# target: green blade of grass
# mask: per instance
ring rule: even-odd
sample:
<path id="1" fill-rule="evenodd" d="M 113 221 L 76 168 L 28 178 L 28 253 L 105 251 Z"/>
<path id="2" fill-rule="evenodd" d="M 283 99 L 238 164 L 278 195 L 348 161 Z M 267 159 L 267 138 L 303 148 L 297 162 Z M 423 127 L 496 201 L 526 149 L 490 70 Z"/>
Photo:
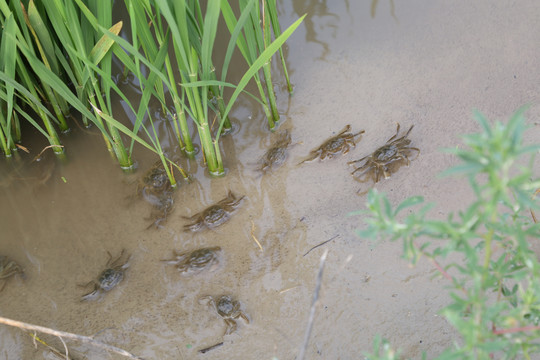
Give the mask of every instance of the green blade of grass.
<path id="1" fill-rule="evenodd" d="M 243 90 L 251 78 L 272 56 L 292 34 L 301 23 L 306 15 L 304 15 L 297 20 L 284 31 L 279 37 L 275 39 L 257 59 L 243 76 L 240 81 L 236 89 L 229 100 L 229 102 L 225 111 L 225 116 L 228 114 L 237 98 Z M 216 138 L 218 138 L 222 127 L 221 123 Z"/>
<path id="2" fill-rule="evenodd" d="M 16 61 L 16 40 L 15 36 L 16 24 L 13 16 L 10 14 L 4 23 L 4 27 L 1 38 L 0 49 L 0 69 L 9 77 L 13 79 L 15 78 Z M 7 156 L 11 155 L 11 148 L 15 147 L 11 129 L 12 123 L 12 119 L 14 100 L 14 88 L 11 84 L 4 82 L 4 84 L 6 91 L 5 98 L 0 103 L 0 113 L 3 109 L 3 102 L 4 102 L 7 110 L 5 118 L 2 113 L 1 120 L 5 138 L 2 142 L 2 146 L 6 155 Z"/>
<path id="3" fill-rule="evenodd" d="M 278 18 L 276 0 L 266 0 L 267 8 L 270 18 L 273 32 L 275 37 L 279 37 L 281 34 L 281 29 Z M 287 83 L 288 90 L 292 95 L 293 90 L 288 73 L 288 72 L 282 46 L 279 50 L 280 58 L 285 78 Z"/>
<path id="4" fill-rule="evenodd" d="M 49 65 L 52 71 L 59 75 L 60 73 L 60 68 L 56 58 L 55 47 L 48 28 L 38 11 L 33 0 L 28 1 L 28 8 L 27 12 L 29 21 L 33 30 L 37 37 L 37 41 L 40 47 L 43 51 L 42 55 L 44 59 L 44 63 Z"/>
<path id="5" fill-rule="evenodd" d="M 97 65 L 105 56 L 107 54 L 115 41 L 105 34 L 100 39 L 89 53 L 89 57 L 92 62 Z M 120 33 L 123 23 L 124 22 L 120 21 L 113 26 L 108 30 L 116 35 Z"/>
<path id="6" fill-rule="evenodd" d="M 47 28 L 43 29 L 42 23 L 34 18 L 38 16 L 37 11 L 33 11 L 35 7 L 32 0 L 29 3 L 29 10 L 33 10 L 31 12 L 33 20 L 32 21 L 30 15 L 23 9 L 24 20 L 33 37 L 35 43 L 38 49 L 42 61 L 45 67 L 59 76 L 59 73 L 53 69 L 41 42 L 40 37 L 34 28 L 32 22 L 36 23 L 38 26 L 38 31 L 42 32 L 43 31 L 48 32 Z M 47 96 L 48 100 L 54 111 L 59 122 L 60 128 L 63 132 L 68 130 L 68 126 L 63 115 L 68 112 L 68 107 L 65 99 L 57 94 L 46 84 L 42 84 L 43 89 Z M 40 35 L 45 38 L 47 36 Z"/>

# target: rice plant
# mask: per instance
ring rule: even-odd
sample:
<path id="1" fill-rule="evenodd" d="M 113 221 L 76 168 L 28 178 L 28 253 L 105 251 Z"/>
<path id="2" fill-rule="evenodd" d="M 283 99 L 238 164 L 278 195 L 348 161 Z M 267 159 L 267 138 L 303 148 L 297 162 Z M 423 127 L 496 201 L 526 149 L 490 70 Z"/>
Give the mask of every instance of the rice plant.
<path id="1" fill-rule="evenodd" d="M 179 122 L 175 126 L 180 143 L 189 155 L 194 152 L 187 119 L 191 119 L 198 132 L 205 163 L 210 173 L 214 175 L 224 174 L 222 156 L 219 146 L 219 137 L 228 126 L 228 115 L 232 105 L 253 76 L 257 78 L 259 69 L 268 64 L 269 60 L 300 23 L 301 19 L 291 26 L 286 32 L 266 48 L 270 51 L 263 51 L 251 61 L 250 67 L 238 85 L 228 83 L 226 77 L 228 68 L 233 51 L 238 43 L 237 39 L 243 29 L 249 26 L 249 20 L 257 0 L 246 2 L 239 18 L 231 29 L 231 36 L 224 59 L 221 71 L 221 80 L 217 80 L 216 70 L 212 61 L 214 42 L 219 18 L 226 0 L 208 2 L 204 16 L 198 2 L 159 0 L 145 2 L 125 0 L 131 19 L 137 23 L 132 28 L 132 46 L 119 37 L 114 39 L 136 59 L 135 63 L 140 62 L 149 68 L 151 74 L 155 74 L 162 82 L 157 84 L 140 81 L 141 87 L 146 83 L 140 108 L 145 110 L 151 92 L 155 93 L 166 111 L 164 94 L 159 86 L 166 86 L 175 108 L 176 113 L 171 115 Z M 153 42 L 158 42 L 159 50 L 167 46 L 170 39 L 174 51 L 166 56 L 164 64 L 152 63 L 149 59 L 158 59 L 158 47 Z M 231 86 L 236 89 L 225 103 L 224 89 Z M 217 108 L 208 100 L 217 94 Z M 137 123 L 142 122 L 143 113 L 139 111 L 137 115 Z M 136 65 L 133 71 L 140 80 L 140 72 Z M 217 131 L 212 126 L 214 119 L 218 119 Z M 139 57 L 139 47 L 147 57 Z M 222 15 L 230 18 L 234 16 L 232 12 Z M 149 30 L 147 24 L 152 24 L 153 35 Z M 176 86 L 179 80 L 180 87 Z M 179 73 L 177 77 L 175 70 Z"/>
<path id="2" fill-rule="evenodd" d="M 249 9 L 248 17 L 246 26 L 242 27 L 242 32 L 236 38 L 238 48 L 248 64 L 251 66 L 262 52 L 270 45 L 272 30 L 275 36 L 279 38 L 281 34 L 281 29 L 278 21 L 276 4 L 276 0 L 265 0 L 260 3 L 246 0 L 240 0 L 240 7 L 245 10 Z M 258 88 L 264 111 L 267 118 L 270 129 L 274 129 L 276 124 L 279 120 L 279 114 L 277 108 L 271 73 L 270 57 L 267 62 L 262 66 L 266 85 L 266 94 L 258 71 L 254 75 L 254 79 Z M 234 34 L 235 29 L 238 22 L 228 1 L 223 1 L 221 5 L 224 19 L 231 34 Z M 279 49 L 282 66 L 284 71 L 288 86 L 289 92 L 292 93 L 292 87 L 288 75 L 281 46 Z"/>
<path id="3" fill-rule="evenodd" d="M 0 0 L 0 23 L 3 29 L 1 39 L 0 52 L 0 139 L 2 150 L 6 156 L 10 156 L 15 148 L 15 143 L 20 141 L 20 116 L 28 121 L 45 136 L 53 147 L 54 151 L 58 153 L 62 152 L 57 132 L 53 124 L 60 122 L 41 104 L 45 92 L 39 84 L 36 75 L 28 69 L 19 49 L 22 46 L 35 56 L 34 50 L 31 45 L 32 39 L 28 27 L 20 25 L 25 23 L 25 17 L 21 6 L 14 6 L 13 11 L 5 0 Z M 27 111 L 28 107 L 38 116 L 43 123 L 44 129 L 34 120 L 32 114 Z"/>
<path id="4" fill-rule="evenodd" d="M 161 104 L 163 112 L 171 118 L 180 147 L 189 157 L 195 154 L 194 141 L 191 137 L 191 128 L 196 127 L 205 163 L 211 174 L 222 175 L 224 170 L 219 141 L 221 134 L 230 127 L 228 115 L 234 103 L 254 76 L 272 130 L 279 119 L 272 86 L 269 61 L 300 23 L 301 18 L 282 33 L 279 28 L 275 0 L 264 0 L 261 6 L 257 0 L 240 1 L 240 11 L 237 19 L 227 1 L 209 1 L 203 9 L 198 1 L 182 0 L 124 0 L 132 36 L 129 41 L 119 35 L 124 25 L 122 21 L 112 25 L 112 2 L 105 3 L 97 0 L 77 0 L 27 1 L 24 5 L 16 0 L 0 0 L 0 22 L 4 30 L 0 40 L 0 147 L 8 157 L 20 139 L 20 118 L 27 120 L 57 147 L 57 152 L 62 151 L 57 131 L 66 132 L 69 128 L 66 119 L 74 109 L 85 125 L 94 124 L 102 133 L 106 146 L 116 157 L 123 168 L 132 167 L 133 144 L 137 143 L 159 155 L 174 185 L 173 173 L 167 164 L 183 169 L 167 159 L 155 131 L 148 105 L 151 99 L 157 99 Z M 113 55 L 138 79 L 141 95 L 135 107 L 113 80 L 111 63 Z M 217 72 L 213 64 L 215 36 L 222 15 L 231 33 L 222 68 Z M 227 72 L 233 52 L 237 47 L 248 62 L 249 68 L 238 84 L 228 83 Z M 111 97 L 113 93 L 119 96 L 136 117 L 132 129 L 115 119 Z M 259 73 L 262 67 L 270 105 L 269 107 Z M 37 123 L 28 111 L 38 114 L 44 126 Z M 225 87 L 235 90 L 225 99 Z M 125 135 L 130 139 L 130 146 L 125 145 Z M 271 41 L 272 29 L 276 39 Z M 174 110 L 168 107 L 172 102 Z"/>

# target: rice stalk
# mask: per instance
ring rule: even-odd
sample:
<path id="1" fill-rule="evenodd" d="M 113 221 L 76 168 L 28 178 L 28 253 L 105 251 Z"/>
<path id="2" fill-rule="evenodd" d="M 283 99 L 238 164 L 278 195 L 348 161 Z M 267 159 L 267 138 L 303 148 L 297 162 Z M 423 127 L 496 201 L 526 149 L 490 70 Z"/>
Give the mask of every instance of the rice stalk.
<path id="1" fill-rule="evenodd" d="M 271 59 L 262 66 L 267 91 L 267 95 L 269 100 L 272 116 L 272 121 L 269 120 L 269 126 L 272 131 L 275 127 L 275 123 L 278 123 L 280 119 L 279 113 L 277 109 L 277 105 L 275 93 L 273 87 L 273 83 L 271 73 Z M 271 36 L 269 12 L 267 11 L 266 2 L 262 0 L 261 5 L 261 9 L 260 11 L 261 15 L 260 24 L 262 20 L 262 25 L 259 27 L 255 27 L 255 29 L 262 29 L 262 34 L 264 47 L 258 51 L 261 52 L 271 43 Z M 258 34 L 258 31 L 255 32 Z"/>
<path id="2" fill-rule="evenodd" d="M 235 29 L 237 29 L 237 24 L 240 23 L 243 15 L 247 16 L 247 18 L 242 20 L 246 22 L 249 17 L 250 24 L 239 28 L 245 31 L 243 33 L 239 33 L 236 37 L 236 44 L 248 65 L 251 65 L 255 60 L 257 56 L 257 52 L 255 42 L 254 30 L 252 28 L 251 10 L 257 1 L 252 0 L 241 4 L 241 8 L 244 10 L 238 20 L 237 20 L 231 7 L 227 1 L 222 2 L 221 7 L 223 17 L 231 34 L 234 34 Z M 261 81 L 258 71 L 253 77 L 260 95 L 260 98 L 266 118 L 269 119 L 269 126 L 272 116 Z"/>
<path id="3" fill-rule="evenodd" d="M 11 156 L 11 150 L 15 148 L 15 142 L 13 138 L 12 125 L 13 117 L 14 87 L 8 83 L 0 83 L 3 96 L 0 96 L 0 145 L 6 157 Z M 3 31 L 0 40 L 0 71 L 3 71 L 9 78 L 15 78 L 16 55 L 16 43 L 13 36 L 16 24 L 11 13 L 3 23 Z"/>
<path id="4" fill-rule="evenodd" d="M 250 80 L 278 50 L 302 22 L 306 15 L 304 15 L 294 22 L 262 52 L 249 68 L 236 86 L 223 82 L 213 82 L 221 86 L 233 86 L 235 90 L 229 99 L 227 107 L 225 111 L 225 115 L 228 115 L 237 98 L 244 90 L 244 89 Z M 212 82 L 206 81 L 207 82 L 197 82 L 189 84 L 185 84 L 182 86 L 191 87 L 207 85 Z M 222 124 L 220 124 L 220 128 L 218 129 L 215 141 L 218 142 Z"/>
<path id="5" fill-rule="evenodd" d="M 121 22 L 110 27 L 112 9 L 111 5 L 89 2 L 90 6 L 98 7 L 98 17 L 94 16 L 84 2 L 77 1 L 77 7 L 73 1 L 55 0 L 44 4 L 56 34 L 70 61 L 63 63 L 71 72 L 79 100 L 84 104 L 90 103 L 93 107 L 101 109 L 99 114 L 87 118 L 94 122 L 101 131 L 105 142 L 109 150 L 114 153 L 122 168 L 130 168 L 133 163 L 131 155 L 125 147 L 119 131 L 109 123 L 104 123 L 100 113 L 112 114 L 109 80 L 111 76 L 111 48 L 114 42 L 98 30 L 98 26 L 107 27 L 112 32 L 118 34 L 122 26 Z M 99 66 L 101 71 L 101 81 L 97 78 L 95 69 L 90 65 Z M 86 29 L 95 29 L 89 33 L 83 34 L 81 24 L 85 24 Z M 88 40 L 89 36 L 92 41 Z"/>
<path id="6" fill-rule="evenodd" d="M 270 17 L 270 12 L 266 10 L 266 6 L 264 0 L 261 7 L 257 1 L 245 0 L 240 0 L 240 9 L 251 9 L 249 15 L 246 26 L 243 29 L 243 33 L 237 37 L 237 46 L 249 66 L 251 66 L 260 54 L 268 47 L 271 42 Z M 268 62 L 263 65 L 263 76 L 265 77 L 266 89 L 266 93 L 265 91 L 258 71 L 254 76 L 254 78 L 268 123 L 270 129 L 273 130 L 280 117 L 277 108 L 276 100 L 271 77 L 271 64 L 269 58 Z M 237 21 L 231 6 L 226 2 L 222 2 L 222 11 L 227 26 L 232 35 Z M 271 3 L 270 5 L 275 13 L 275 3 Z"/>
<path id="7" fill-rule="evenodd" d="M 25 22 L 33 37 L 34 42 L 38 50 L 43 62 L 48 69 L 58 75 L 60 75 L 58 65 L 55 54 L 54 46 L 48 30 L 35 6 L 34 1 L 30 0 L 28 4 L 28 11 L 26 11 L 22 3 L 21 4 L 23 14 Z M 46 84 L 41 84 L 44 90 L 48 100 L 55 113 L 57 119 L 59 123 L 60 130 L 63 132 L 68 131 L 69 128 L 66 122 L 64 114 L 68 114 L 68 106 L 64 99 L 57 94 Z"/>
<path id="8" fill-rule="evenodd" d="M 275 37 L 279 37 L 281 34 L 281 27 L 278 19 L 277 8 L 276 0 L 266 0 L 266 12 L 268 13 L 272 27 L 273 32 Z M 287 87 L 290 94 L 292 94 L 293 90 L 288 73 L 286 63 L 283 52 L 283 48 L 280 46 L 279 53 L 284 75 L 287 83 Z"/>
<path id="9" fill-rule="evenodd" d="M 266 9 L 276 1 L 263 2 L 261 7 L 256 0 L 241 0 L 241 15 L 237 20 L 227 1 L 218 0 L 207 3 L 203 10 L 198 1 L 182 0 L 125 0 L 131 22 L 132 38 L 130 43 L 118 35 L 123 23 L 111 24 L 112 3 L 105 4 L 98 0 L 53 0 L 35 3 L 31 0 L 27 4 L 27 10 L 14 0 L 11 9 L 5 0 L 0 0 L 0 20 L 4 29 L 0 53 L 16 47 L 15 56 L 0 62 L 1 79 L 14 79 L 0 83 L 0 106 L 9 110 L 0 119 L 0 145 L 4 151 L 13 145 L 18 132 L 18 115 L 27 120 L 32 117 L 13 101 L 18 98 L 39 114 L 45 125 L 43 129 L 34 121 L 30 122 L 47 135 L 52 145 L 58 144 L 53 123 L 65 130 L 64 105 L 68 103 L 81 114 L 84 123 L 93 122 L 100 131 L 109 149 L 114 152 L 121 166 L 126 168 L 132 165 L 133 144 L 138 143 L 158 154 L 164 164 L 172 162 L 166 158 L 148 108 L 151 98 L 159 100 L 163 111 L 173 119 L 175 131 L 180 145 L 189 156 L 195 153 L 187 119 L 192 120 L 197 129 L 205 162 L 211 174 L 220 175 L 224 173 L 223 161 L 219 143 L 220 136 L 230 125 L 228 115 L 234 103 L 249 81 L 254 76 L 271 129 L 279 118 L 272 88 L 270 60 L 299 24 L 301 19 L 279 36 L 277 15 Z M 142 96 L 135 107 L 112 79 L 112 53 L 138 78 Z M 231 34 L 220 77 L 213 66 L 214 46 L 219 19 L 222 14 Z M 249 69 L 236 86 L 227 82 L 227 69 L 236 46 L 248 61 Z M 111 98 L 112 90 L 122 98 L 136 117 L 132 130 L 114 119 Z M 267 96 L 258 73 L 262 67 L 265 78 Z M 54 112 L 53 117 L 39 99 L 48 101 Z M 223 98 L 226 87 L 233 87 L 234 91 L 228 99 Z M 131 138 L 131 144 L 127 149 L 122 141 L 125 134 Z M 174 112 L 168 109 L 167 104 L 172 99 Z M 150 140 L 143 140 L 139 134 L 141 130 Z M 271 41 L 272 29 L 277 36 L 275 42 Z M 214 129 L 212 119 L 217 119 L 217 125 Z M 150 127 L 143 126 L 148 118 Z M 174 185 L 173 174 L 168 173 Z M 173 51 L 169 53 L 169 43 Z"/>
<path id="10" fill-rule="evenodd" d="M 14 80 L 4 72 L 0 70 L 0 81 L 10 85 L 15 89 L 15 96 L 28 106 L 32 105 L 36 105 L 36 108 L 46 116 L 53 117 L 46 107 L 40 103 L 40 99 L 36 97 L 25 87 Z M 29 114 L 13 100 L 13 109 L 15 114 L 19 114 L 29 122 L 51 142 L 53 142 L 53 140 L 49 138 L 49 134 L 35 121 L 33 116 Z M 0 99 L 7 99 L 7 95 L 4 91 L 0 90 Z M 55 147 L 60 145 L 51 145 Z"/>
<path id="11" fill-rule="evenodd" d="M 14 99 L 11 95 L 10 86 L 14 86 L 20 92 L 27 94 L 23 98 L 24 102 L 34 110 L 37 115 L 41 118 L 46 130 L 46 136 L 50 144 L 55 146 L 55 153 L 59 155 L 63 153 L 57 133 L 53 125 L 57 120 L 49 114 L 45 107 L 39 106 L 44 95 L 35 77 L 27 68 L 27 64 L 22 58 L 18 49 L 20 44 L 28 44 L 32 42 L 30 34 L 26 26 L 18 26 L 25 23 L 22 9 L 17 3 L 12 12 L 12 10 L 5 0 L 0 0 L 0 21 L 5 28 L 2 34 L 3 39 L 2 43 L 5 44 L 11 43 L 11 50 L 9 54 L 4 54 L 3 59 L 9 59 L 9 56 L 14 55 L 16 68 L 15 75 L 11 70 L 7 69 L 2 80 L 7 87 L 7 91 L 4 100 L 9 104 L 15 107 Z M 21 115 L 28 120 L 29 115 L 21 110 L 13 113 L 11 111 L 7 112 L 8 116 L 13 116 L 14 121 L 11 122 L 11 130 L 14 134 L 16 140 L 20 141 L 20 127 L 16 113 Z M 5 24 L 4 19 L 11 18 L 15 21 L 10 24 Z M 3 126 L 6 132 L 9 127 L 6 121 Z M 28 46 L 29 51 L 33 54 L 33 47 Z M 19 78 L 18 82 L 14 81 L 15 77 Z M 13 49 L 13 44 L 16 44 L 16 50 Z M 16 106 L 15 110 L 20 109 Z M 11 65 L 13 60 L 6 60 L 11 61 Z"/>
<path id="12" fill-rule="evenodd" d="M 132 35 L 132 43 L 135 49 L 141 47 L 147 59 L 156 59 L 158 51 L 167 50 L 169 42 L 169 37 L 159 12 L 159 9 L 154 10 L 149 1 L 139 1 L 125 0 L 126 6 L 130 15 Z M 185 106 L 183 99 L 180 95 L 176 86 L 169 87 L 169 92 L 176 112 L 172 115 L 167 108 L 164 89 L 164 83 L 156 77 L 154 77 L 156 96 L 162 105 L 163 112 L 170 114 L 173 119 L 173 124 L 180 147 L 188 156 L 193 156 L 195 152 L 190 135 L 186 117 L 184 112 Z M 174 69 L 169 55 L 164 58 L 165 69 L 162 69 L 162 65 L 156 66 L 168 79 L 168 84 L 176 84 Z M 140 79 L 143 77 L 140 71 L 139 61 L 135 59 L 136 66 L 133 70 L 135 75 Z M 154 31 L 154 36 L 150 30 L 151 26 Z M 142 100 L 143 105 L 149 99 Z"/>
<path id="13" fill-rule="evenodd" d="M 166 0 L 155 0 L 155 5 L 167 23 L 173 43 L 174 54 L 180 74 L 182 84 L 195 82 L 212 78 L 213 67 L 211 63 L 211 58 L 219 14 L 219 6 L 221 1 L 213 1 L 208 3 L 202 26 L 202 38 L 198 41 L 198 29 L 193 20 L 195 16 L 185 0 L 171 2 Z M 216 175 L 224 174 L 223 165 L 216 154 L 216 150 L 212 143 L 212 137 L 210 129 L 208 114 L 208 86 L 188 87 L 184 89 L 189 106 L 186 110 L 194 122 L 197 128 L 206 164 L 210 173 Z"/>

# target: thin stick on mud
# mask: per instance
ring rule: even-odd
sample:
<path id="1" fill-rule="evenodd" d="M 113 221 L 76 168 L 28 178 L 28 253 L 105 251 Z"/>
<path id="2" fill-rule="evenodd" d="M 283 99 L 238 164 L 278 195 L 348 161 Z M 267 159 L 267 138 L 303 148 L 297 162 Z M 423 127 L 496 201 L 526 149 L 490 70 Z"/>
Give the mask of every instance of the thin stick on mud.
<path id="1" fill-rule="evenodd" d="M 75 334 L 56 330 L 49 328 L 41 326 L 18 321 L 6 318 L 0 316 L 0 324 L 4 324 L 10 326 L 16 327 L 22 329 L 41 332 L 59 337 L 61 339 L 66 338 L 90 344 L 96 347 L 101 349 L 119 354 L 126 357 L 130 359 L 141 360 L 145 360 L 142 358 L 134 355 L 122 349 L 97 341 L 90 337 Z"/>
<path id="2" fill-rule="evenodd" d="M 308 254 L 313 250 L 333 240 L 339 236 L 339 234 L 338 234 L 327 240 L 313 247 L 304 254 L 303 253 L 303 257 L 304 257 Z"/>
<path id="3" fill-rule="evenodd" d="M 224 343 L 225 342 L 222 342 L 215 344 L 209 347 L 199 350 L 198 352 L 203 354 L 215 349 L 223 345 Z"/>
<path id="4" fill-rule="evenodd" d="M 256 242 L 262 253 L 263 249 L 260 243 L 256 237 L 255 237 L 254 233 L 256 229 L 253 220 L 251 220 L 252 227 L 251 230 L 251 235 L 253 239 Z"/>
<path id="5" fill-rule="evenodd" d="M 62 358 L 67 360 L 71 360 L 73 359 L 69 357 L 69 351 L 67 345 L 61 336 L 59 338 L 63 345 L 64 346 L 65 354 L 50 345 L 38 336 L 36 331 L 31 332 L 33 333 L 28 332 L 29 336 L 31 336 L 35 348 L 37 349 L 37 342 L 38 342 L 47 348 L 47 349 L 60 358 Z"/>
<path id="6" fill-rule="evenodd" d="M 309 340 L 312 330 L 315 313 L 316 306 L 318 302 L 319 293 L 321 286 L 324 266 L 328 252 L 327 248 L 321 257 L 319 269 L 317 277 L 315 290 L 314 293 L 307 326 L 303 344 L 301 348 L 299 353 L 298 360 L 303 360 L 305 355 L 306 350 L 309 342 Z"/>

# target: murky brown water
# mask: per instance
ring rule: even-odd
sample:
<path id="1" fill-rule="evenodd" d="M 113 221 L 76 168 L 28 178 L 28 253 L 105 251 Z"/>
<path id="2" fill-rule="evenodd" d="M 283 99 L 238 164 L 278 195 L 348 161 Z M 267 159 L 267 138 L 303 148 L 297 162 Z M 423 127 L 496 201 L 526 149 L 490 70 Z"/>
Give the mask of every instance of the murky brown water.
<path id="1" fill-rule="evenodd" d="M 293 143 L 285 166 L 261 177 L 256 163 L 277 136 L 266 131 L 260 108 L 243 98 L 233 115 L 237 130 L 233 137 L 223 138 L 228 176 L 217 179 L 209 178 L 195 161 L 181 160 L 196 180 L 191 184 L 183 184 L 175 194 L 176 209 L 161 229 L 147 229 L 151 206 L 133 198 L 136 180 L 156 159 L 142 151 L 135 152 L 140 171 L 133 175 L 124 175 L 110 159 L 96 132 L 76 128 L 64 140 L 69 160 L 61 163 L 48 154 L 41 163 L 29 163 L 42 147 L 32 144 L 32 155 L 21 154 L 18 161 L 1 160 L 0 197 L 0 253 L 12 257 L 24 267 L 27 280 L 11 279 L 0 295 L 0 316 L 89 336 L 125 349 L 147 359 L 294 359 L 302 343 L 322 251 L 329 250 L 319 303 L 307 354 L 307 359 L 358 359 L 362 350 L 370 350 L 374 336 L 381 333 L 409 358 L 419 358 L 423 350 L 432 358 L 453 342 L 453 329 L 436 313 L 448 300 L 442 279 L 432 279 L 436 271 L 424 262 L 411 269 L 400 257 L 401 245 L 383 242 L 376 247 L 353 234 L 362 219 L 346 215 L 363 207 L 365 198 L 355 193 L 362 186 L 350 177 L 347 161 L 363 157 L 394 134 L 396 121 L 406 127 L 416 125 L 409 137 L 422 152 L 417 160 L 377 186 L 395 203 L 418 193 L 437 203 L 435 217 L 460 208 L 469 196 L 465 181 L 437 178 L 438 173 L 456 161 L 438 150 L 460 144 L 459 135 L 479 130 L 470 117 L 472 108 L 478 108 L 490 118 L 506 119 L 519 105 L 534 104 L 528 112 L 531 124 L 538 120 L 540 72 L 540 8 L 535 0 L 515 2 L 418 0 L 395 4 L 393 14 L 390 0 L 378 0 L 375 18 L 370 17 L 371 1 L 281 1 L 282 25 L 286 26 L 307 11 L 308 18 L 288 43 L 287 56 L 296 93 L 290 99 L 278 85 L 284 128 L 291 130 Z M 107 251 L 117 255 L 123 248 L 133 255 L 123 283 L 96 302 L 79 302 L 81 296 L 89 291 L 78 286 L 96 278 L 107 262 Z M 226 196 L 228 190 L 247 197 L 229 222 L 216 229 L 193 234 L 184 232 L 185 219 Z M 183 251 L 208 246 L 221 246 L 225 262 L 217 271 L 185 277 L 160 260 L 172 258 L 172 249 Z M 296 166 L 312 149 L 350 122 L 354 130 L 366 129 L 358 146 L 345 156 Z M 16 329 L 0 326 L 0 359 L 49 359 L 56 358 L 41 346 L 34 350 L 30 336 Z M 239 298 L 252 323 L 240 320 L 237 332 L 224 337 L 225 323 L 197 299 L 206 295 L 216 296 L 227 293 Z M 75 358 L 121 358 L 81 345 L 69 343 Z M 224 345 L 203 355 L 196 351 L 222 341 Z M 263 250 L 252 240 L 252 223 Z M 333 237 L 330 242 L 304 255 L 313 247 Z M 54 338 L 43 336 L 49 343 L 62 347 Z M 527 135 L 532 139 L 539 137 L 536 128 Z M 177 152 L 170 141 L 169 153 Z"/>

